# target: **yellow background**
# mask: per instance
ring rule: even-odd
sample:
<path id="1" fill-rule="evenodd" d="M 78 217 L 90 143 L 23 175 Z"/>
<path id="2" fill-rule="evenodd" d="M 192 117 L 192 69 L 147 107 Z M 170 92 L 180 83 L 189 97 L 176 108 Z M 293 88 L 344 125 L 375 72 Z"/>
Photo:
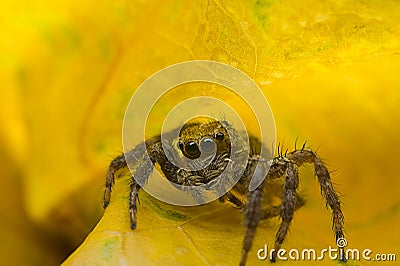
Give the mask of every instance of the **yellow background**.
<path id="1" fill-rule="evenodd" d="M 186 60 L 203 59 L 217 60 L 234 66 L 245 72 L 258 83 L 268 100 L 274 113 L 279 141 L 292 148 L 296 137 L 317 149 L 333 171 L 332 177 L 342 195 L 349 248 L 370 248 L 376 253 L 395 253 L 400 257 L 400 232 L 397 225 L 400 215 L 399 184 L 398 172 L 400 80 L 397 75 L 400 68 L 399 44 L 400 28 L 398 21 L 400 6 L 396 1 L 310 1 L 165 1 L 151 4 L 144 1 L 65 1 L 54 3 L 43 1 L 3 1 L 0 10 L 0 69 L 1 91 L 0 136 L 1 210 L 0 230 L 1 240 L 0 252 L 3 262 L 21 265 L 51 265 L 61 263 L 84 239 L 100 219 L 104 178 L 109 161 L 121 151 L 121 125 L 125 108 L 133 91 L 150 75 L 166 66 Z M 129 231 L 127 209 L 127 180 L 118 180 L 111 204 L 104 217 L 84 244 L 64 264 L 118 263 L 122 261 L 173 262 L 207 264 L 235 264 L 239 260 L 241 243 L 244 232 L 240 213 L 228 206 L 214 205 L 190 209 L 172 208 L 144 196 L 138 212 L 139 226 L 135 232 Z M 323 248 L 335 244 L 330 227 L 330 213 L 326 209 L 311 169 L 302 171 L 300 189 L 309 201 L 296 214 L 284 248 Z M 248 260 L 256 264 L 255 250 L 272 243 L 279 220 L 263 221 Z M 169 208 L 183 215 L 174 218 Z"/>

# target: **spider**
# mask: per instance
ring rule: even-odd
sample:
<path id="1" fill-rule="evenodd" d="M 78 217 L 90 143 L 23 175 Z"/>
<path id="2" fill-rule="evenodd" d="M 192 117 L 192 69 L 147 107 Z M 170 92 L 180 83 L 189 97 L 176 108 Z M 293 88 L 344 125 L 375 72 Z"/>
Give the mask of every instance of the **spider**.
<path id="1" fill-rule="evenodd" d="M 246 231 L 243 242 L 240 265 L 245 265 L 260 220 L 280 216 L 281 223 L 277 232 L 274 246 L 275 250 L 270 258 L 271 263 L 276 260 L 276 253 L 280 248 L 285 239 L 295 211 L 305 204 L 304 200 L 296 191 L 299 184 L 298 170 L 305 163 L 312 163 L 320 186 L 321 192 L 332 212 L 332 226 L 336 239 L 344 237 L 344 218 L 341 208 L 341 203 L 332 183 L 328 169 L 314 151 L 305 147 L 305 143 L 299 150 L 295 147 L 293 151 L 284 153 L 278 149 L 278 155 L 269 161 L 270 167 L 261 184 L 254 191 L 249 191 L 249 184 L 253 175 L 260 174 L 255 171 L 257 163 L 265 163 L 265 159 L 260 157 L 260 151 L 265 148 L 257 137 L 250 135 L 248 156 L 247 163 L 237 183 L 225 194 L 219 198 L 219 202 L 228 202 L 244 210 Z M 212 154 L 211 162 L 203 169 L 190 171 L 176 166 L 168 160 L 166 153 L 163 148 L 160 135 L 145 141 L 145 146 L 150 160 L 144 160 L 136 155 L 146 152 L 143 148 L 136 148 L 121 155 L 112 160 L 107 173 L 104 196 L 104 209 L 109 205 L 115 172 L 128 166 L 127 158 L 136 158 L 136 165 L 130 185 L 129 211 L 131 230 L 135 229 L 137 225 L 137 219 L 136 215 L 138 198 L 138 193 L 141 187 L 136 180 L 140 179 L 146 182 L 153 169 L 157 163 L 166 178 L 173 183 L 185 186 L 194 186 L 211 183 L 226 169 L 231 155 L 231 145 L 236 144 L 241 144 L 243 141 L 230 123 L 209 118 L 198 121 L 189 121 L 180 129 L 178 139 L 170 145 L 182 155 L 192 160 L 198 159 L 202 153 L 207 154 Z M 271 204 L 273 196 L 281 198 L 280 206 Z M 340 248 L 340 260 L 345 261 L 344 250 Z M 232 175 L 240 171 L 234 167 L 231 171 Z"/>

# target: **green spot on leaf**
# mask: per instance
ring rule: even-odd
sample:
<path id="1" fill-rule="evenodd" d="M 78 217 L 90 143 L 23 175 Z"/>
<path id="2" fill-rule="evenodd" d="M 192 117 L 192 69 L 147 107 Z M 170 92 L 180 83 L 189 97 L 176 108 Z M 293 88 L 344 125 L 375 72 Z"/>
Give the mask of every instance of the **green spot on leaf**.
<path id="1" fill-rule="evenodd" d="M 118 246 L 119 242 L 118 238 L 114 237 L 116 238 L 110 238 L 105 241 L 104 242 L 104 243 L 101 250 L 101 259 L 108 260 L 112 257 L 111 254 L 114 253 L 115 248 Z"/>

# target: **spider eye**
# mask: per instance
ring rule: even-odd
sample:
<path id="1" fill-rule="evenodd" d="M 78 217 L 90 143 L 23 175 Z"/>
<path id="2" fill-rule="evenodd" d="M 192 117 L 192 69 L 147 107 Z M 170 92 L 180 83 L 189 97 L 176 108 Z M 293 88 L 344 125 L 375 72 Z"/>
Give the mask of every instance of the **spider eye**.
<path id="1" fill-rule="evenodd" d="M 216 147 L 216 145 L 213 139 L 209 138 L 203 138 L 200 143 L 200 147 L 201 151 L 207 153 L 211 153 L 215 151 Z"/>
<path id="2" fill-rule="evenodd" d="M 219 141 L 223 140 L 224 138 L 224 134 L 222 132 L 218 132 L 215 136 L 215 138 Z"/>
<path id="3" fill-rule="evenodd" d="M 178 143 L 178 147 L 182 152 L 183 150 L 184 146 L 182 142 L 180 140 Z"/>
<path id="4" fill-rule="evenodd" d="M 199 157 L 200 157 L 200 151 L 197 144 L 193 141 L 188 141 L 190 142 L 186 143 L 185 148 L 186 153 L 188 154 L 190 159 L 195 159 Z"/>

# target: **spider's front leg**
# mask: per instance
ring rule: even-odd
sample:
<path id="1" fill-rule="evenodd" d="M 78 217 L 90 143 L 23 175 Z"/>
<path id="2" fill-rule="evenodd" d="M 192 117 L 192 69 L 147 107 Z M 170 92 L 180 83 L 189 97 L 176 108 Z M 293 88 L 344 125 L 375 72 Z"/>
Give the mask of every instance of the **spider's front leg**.
<path id="1" fill-rule="evenodd" d="M 316 153 L 309 149 L 304 149 L 304 144 L 302 150 L 296 150 L 288 154 L 287 158 L 295 162 L 299 167 L 304 163 L 310 163 L 314 164 L 314 170 L 319 182 L 322 194 L 326 201 L 326 204 L 331 208 L 332 212 L 332 220 L 333 224 L 332 227 L 335 233 L 336 241 L 339 239 L 344 237 L 344 216 L 341 209 L 341 203 L 338 195 L 335 190 L 331 180 L 329 172 L 327 168 L 322 161 L 317 155 Z M 341 261 L 346 261 L 343 247 L 339 247 L 339 255 Z"/>
<path id="2" fill-rule="evenodd" d="M 137 181 L 138 179 L 141 184 L 145 184 L 154 168 L 154 164 L 152 159 L 145 153 L 142 157 L 132 177 L 132 180 L 130 186 L 129 212 L 130 216 L 130 226 L 132 230 L 136 229 L 137 223 L 136 215 L 137 209 L 137 203 L 139 200 L 138 193 L 141 187 Z M 150 155 L 152 154 L 150 151 Z"/>
<path id="3" fill-rule="evenodd" d="M 103 207 L 106 208 L 109 204 L 112 190 L 112 186 L 115 182 L 115 173 L 121 169 L 128 167 L 127 157 L 128 158 L 130 166 L 136 166 L 135 169 L 130 186 L 130 192 L 129 209 L 131 229 L 135 229 L 137 224 L 136 214 L 137 208 L 137 202 L 139 201 L 138 194 L 141 187 L 138 183 L 142 184 L 146 183 L 150 175 L 154 168 L 154 164 L 157 160 L 157 155 L 160 149 L 158 141 L 149 145 L 140 145 L 134 149 L 115 158 L 110 164 L 106 177 L 106 182 L 104 196 L 104 203 Z M 135 181 L 139 179 L 139 183 Z M 146 150 L 146 146 L 147 146 L 147 153 Z"/>
<path id="4" fill-rule="evenodd" d="M 103 207 L 104 209 L 108 207 L 110 201 L 112 189 L 112 187 L 115 182 L 115 173 L 119 170 L 126 167 L 127 165 L 124 154 L 121 155 L 117 157 L 111 162 L 107 172 L 105 186 Z"/>

